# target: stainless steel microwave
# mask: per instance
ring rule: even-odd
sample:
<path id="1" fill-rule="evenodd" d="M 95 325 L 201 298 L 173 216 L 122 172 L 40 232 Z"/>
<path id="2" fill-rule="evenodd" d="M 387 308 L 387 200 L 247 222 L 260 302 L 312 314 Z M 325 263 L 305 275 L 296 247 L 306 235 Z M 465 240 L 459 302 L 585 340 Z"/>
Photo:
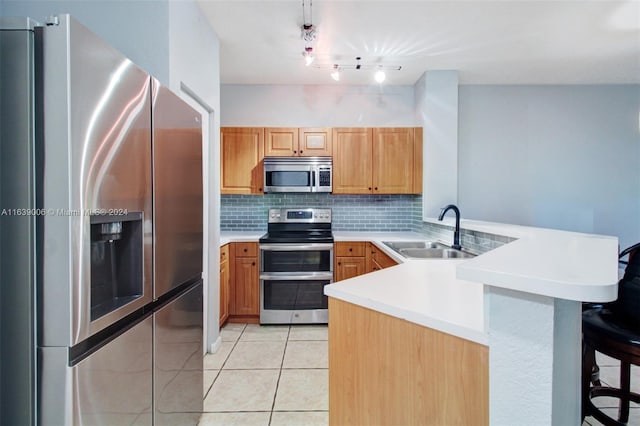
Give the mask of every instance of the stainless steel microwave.
<path id="1" fill-rule="evenodd" d="M 331 157 L 268 157 L 264 159 L 264 193 L 275 192 L 332 192 L 332 161 Z"/>

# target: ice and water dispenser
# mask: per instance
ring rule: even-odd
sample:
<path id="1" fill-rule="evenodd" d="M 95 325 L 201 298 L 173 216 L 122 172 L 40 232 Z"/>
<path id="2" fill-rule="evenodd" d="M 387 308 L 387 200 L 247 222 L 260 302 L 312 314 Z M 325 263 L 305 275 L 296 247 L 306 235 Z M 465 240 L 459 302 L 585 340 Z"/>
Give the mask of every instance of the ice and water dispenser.
<path id="1" fill-rule="evenodd" d="M 90 220 L 91 232 L 91 322 L 143 296 L 144 291 L 143 264 L 143 221 L 142 212 L 134 212 L 123 215 L 92 215 Z"/>

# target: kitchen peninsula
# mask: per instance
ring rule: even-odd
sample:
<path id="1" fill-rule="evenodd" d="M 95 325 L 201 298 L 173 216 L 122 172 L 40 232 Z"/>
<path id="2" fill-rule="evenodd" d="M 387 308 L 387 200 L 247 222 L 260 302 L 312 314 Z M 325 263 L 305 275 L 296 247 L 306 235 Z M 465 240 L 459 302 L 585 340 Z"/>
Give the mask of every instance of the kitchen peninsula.
<path id="1" fill-rule="evenodd" d="M 372 239 L 377 246 L 403 264 L 324 287 L 329 299 L 330 424 L 424 424 L 559 425 L 580 423 L 581 301 L 608 302 L 617 298 L 617 238 L 545 229 L 463 220 L 462 229 L 507 236 L 516 240 L 471 259 L 457 260 L 404 260 L 378 240 Z M 336 241 L 355 238 L 336 233 Z"/>

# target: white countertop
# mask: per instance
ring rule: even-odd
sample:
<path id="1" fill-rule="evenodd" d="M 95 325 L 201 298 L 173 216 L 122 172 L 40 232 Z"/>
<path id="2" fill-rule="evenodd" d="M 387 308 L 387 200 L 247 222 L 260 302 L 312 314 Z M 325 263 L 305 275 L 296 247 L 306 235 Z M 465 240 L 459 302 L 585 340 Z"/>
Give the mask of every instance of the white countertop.
<path id="1" fill-rule="evenodd" d="M 457 267 L 457 277 L 463 279 L 503 288 L 569 300 L 591 302 L 608 302 L 617 299 L 618 265 L 618 240 L 614 237 L 540 228 L 466 220 L 461 220 L 461 228 L 517 238 L 517 240 L 464 262 Z M 443 221 L 448 225 L 453 226 L 453 219 Z M 428 222 L 441 223 L 434 218 Z"/>
<path id="2" fill-rule="evenodd" d="M 332 297 L 456 336 L 485 345 L 488 344 L 484 323 L 484 286 L 455 278 L 455 267 L 464 260 L 450 260 L 430 259 L 428 260 L 414 260 L 388 268 L 325 286 L 325 294 Z"/>
<path id="3" fill-rule="evenodd" d="M 371 241 L 402 264 L 397 266 L 336 283 L 325 287 L 325 294 L 352 303 L 483 344 L 487 342 L 484 325 L 484 285 L 492 286 L 557 298 L 579 301 L 604 302 L 615 300 L 617 296 L 618 266 L 617 260 L 618 246 L 617 238 L 555 230 L 475 221 L 463 220 L 460 228 L 516 238 L 516 240 L 471 259 L 449 260 L 410 260 L 404 259 L 380 242 L 397 240 L 428 240 L 419 233 L 397 233 L 335 232 L 336 241 Z M 443 222 L 453 227 L 453 218 Z M 433 219 L 433 223 L 444 223 Z"/>
<path id="4" fill-rule="evenodd" d="M 263 231 L 221 231 L 220 234 L 220 246 L 233 242 L 258 242 L 259 238 L 263 236 L 267 232 Z"/>

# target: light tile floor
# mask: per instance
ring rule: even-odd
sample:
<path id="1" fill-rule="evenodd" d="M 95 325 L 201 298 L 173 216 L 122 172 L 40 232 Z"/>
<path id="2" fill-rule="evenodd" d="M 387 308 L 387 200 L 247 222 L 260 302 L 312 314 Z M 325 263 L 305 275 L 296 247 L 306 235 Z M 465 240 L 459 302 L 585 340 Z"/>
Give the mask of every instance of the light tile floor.
<path id="1" fill-rule="evenodd" d="M 615 387 L 619 387 L 620 367 L 620 362 L 603 354 L 596 352 L 596 361 L 600 369 L 600 379 L 603 385 Z M 606 414 L 616 419 L 618 415 L 618 399 L 609 397 L 600 397 L 594 399 L 594 404 Z M 631 389 L 633 392 L 640 393 L 640 366 L 631 366 Z M 630 413 L 628 425 L 640 425 L 640 405 L 632 402 L 630 406 Z M 590 416 L 587 416 L 582 426 L 600 426 L 602 423 Z"/>
<path id="2" fill-rule="evenodd" d="M 227 324 L 221 331 L 222 344 L 217 353 L 206 355 L 204 361 L 204 411 L 200 420 L 200 426 L 236 425 L 249 426 L 317 426 L 328 426 L 328 330 L 326 326 L 266 326 L 238 324 Z"/>

